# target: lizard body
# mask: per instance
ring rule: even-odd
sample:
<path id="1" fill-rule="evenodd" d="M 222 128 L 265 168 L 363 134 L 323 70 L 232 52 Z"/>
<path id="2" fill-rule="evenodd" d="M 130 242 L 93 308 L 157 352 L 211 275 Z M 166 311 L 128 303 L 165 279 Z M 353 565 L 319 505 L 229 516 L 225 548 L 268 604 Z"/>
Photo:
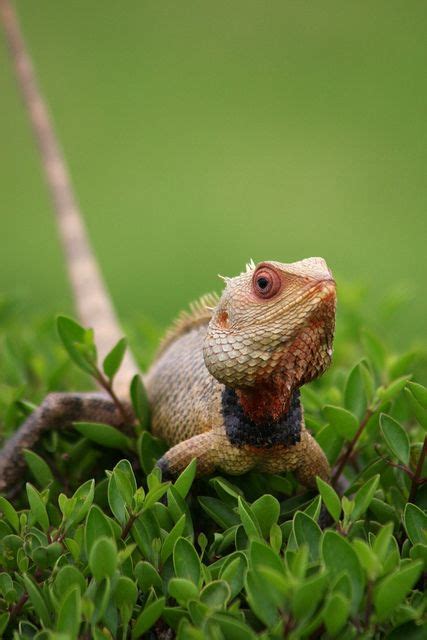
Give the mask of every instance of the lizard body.
<path id="1" fill-rule="evenodd" d="M 298 387 L 322 373 L 331 360 L 335 311 L 335 284 L 325 263 L 320 257 L 289 264 L 266 262 L 248 267 L 246 272 L 235 278 L 227 279 L 226 289 L 214 308 L 206 310 L 204 316 L 197 308 L 193 319 L 186 318 L 167 339 L 144 380 L 152 411 L 152 431 L 173 447 L 159 463 L 164 472 L 176 474 L 196 456 L 199 473 L 211 473 L 215 468 L 231 474 L 240 474 L 253 468 L 275 474 L 292 468 L 303 483 L 311 485 L 316 475 L 328 478 L 329 470 L 323 452 L 305 428 Z M 257 281 L 271 280 L 272 286 L 277 275 L 277 290 L 268 295 L 261 291 L 261 297 L 256 294 Z"/>
<path id="2" fill-rule="evenodd" d="M 318 474 L 326 480 L 329 476 L 328 463 L 318 444 L 305 428 L 298 390 L 300 386 L 321 374 L 330 363 L 335 316 L 335 284 L 325 262 L 319 257 L 290 264 L 264 262 L 247 268 L 246 272 L 229 280 L 221 298 L 204 298 L 168 332 L 151 367 L 144 377 L 152 415 L 152 431 L 172 448 L 157 462 L 165 475 L 177 475 L 193 458 L 197 459 L 198 475 L 206 474 L 218 469 L 231 474 L 241 474 L 253 468 L 273 474 L 292 469 L 302 483 L 311 486 Z M 97 394 L 52 394 L 5 445 L 0 455 L 0 488 L 5 488 L 15 481 L 22 465 L 21 450 L 34 444 L 46 429 L 64 426 L 79 420 L 104 421 L 119 427 L 121 422 L 115 407 Z M 218 303 L 212 308 L 206 308 L 206 301 Z M 127 403 L 130 421 L 132 411 Z"/>
<path id="3" fill-rule="evenodd" d="M 234 278 L 225 278 L 226 286 L 220 299 L 206 297 L 187 314 L 183 315 L 168 333 L 150 369 L 144 379 L 151 408 L 153 433 L 164 439 L 171 448 L 158 463 L 164 474 L 176 475 L 195 457 L 199 475 L 217 469 L 237 475 L 253 468 L 274 473 L 292 469 L 302 483 L 312 486 L 316 475 L 328 479 L 329 469 L 325 456 L 305 427 L 298 388 L 322 373 L 330 362 L 335 318 L 335 283 L 323 259 L 313 258 L 289 264 L 270 262 L 248 265 L 245 272 Z M 77 311 L 83 324 L 94 329 L 101 358 L 111 349 L 122 332 L 93 254 L 63 156 L 53 129 L 48 110 L 40 92 L 15 12 L 8 0 L 0 0 L 0 11 L 18 82 L 39 149 L 43 168 L 52 199 Z M 19 479 L 25 466 L 21 449 L 33 447 L 46 430 L 70 427 L 74 421 L 104 422 L 117 427 L 123 426 L 123 416 L 107 395 L 100 393 L 52 393 L 25 421 L 0 451 L 0 491 L 10 489 Z M 128 353 L 116 378 L 116 392 L 123 400 L 124 411 L 129 422 L 134 419 L 128 398 L 129 382 L 138 369 L 132 354 Z"/>

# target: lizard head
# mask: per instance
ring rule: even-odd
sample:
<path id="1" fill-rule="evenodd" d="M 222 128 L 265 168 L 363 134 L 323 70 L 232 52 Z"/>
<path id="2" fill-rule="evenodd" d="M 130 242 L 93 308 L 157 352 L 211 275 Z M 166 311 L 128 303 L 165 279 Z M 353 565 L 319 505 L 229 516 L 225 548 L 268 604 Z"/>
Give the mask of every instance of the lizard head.
<path id="1" fill-rule="evenodd" d="M 260 422 L 277 419 L 287 411 L 294 390 L 322 374 L 330 363 L 335 322 L 336 292 L 335 282 L 323 258 L 310 258 L 294 263 L 264 262 L 248 265 L 245 272 L 234 278 L 225 278 L 226 286 L 210 321 L 204 344 L 204 357 L 207 368 L 216 379 L 227 386 L 235 389 L 245 412 L 252 420 Z"/>

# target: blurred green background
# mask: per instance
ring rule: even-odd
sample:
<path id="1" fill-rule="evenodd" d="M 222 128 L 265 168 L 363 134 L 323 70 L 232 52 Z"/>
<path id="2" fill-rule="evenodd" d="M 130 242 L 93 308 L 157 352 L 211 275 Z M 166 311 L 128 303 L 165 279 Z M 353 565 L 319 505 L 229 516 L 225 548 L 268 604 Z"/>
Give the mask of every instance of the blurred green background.
<path id="1" fill-rule="evenodd" d="M 121 317 L 127 319 L 144 314 L 155 323 L 166 324 L 188 301 L 208 290 L 221 288 L 215 274 L 235 275 L 249 258 L 291 261 L 314 255 L 324 256 L 342 284 L 346 281 L 368 285 L 360 294 L 376 321 L 376 303 L 385 296 L 408 299 L 394 325 L 395 339 L 423 339 L 425 331 L 427 262 L 426 239 L 427 169 L 427 6 L 425 1 L 300 1 L 218 0 L 214 2 L 43 0 L 17 3 L 22 26 L 66 156 L 95 249 Z M 24 297 L 34 309 L 55 313 L 72 307 L 50 205 L 29 126 L 14 83 L 3 38 L 0 42 L 0 173 L 1 177 L 0 292 Z"/>

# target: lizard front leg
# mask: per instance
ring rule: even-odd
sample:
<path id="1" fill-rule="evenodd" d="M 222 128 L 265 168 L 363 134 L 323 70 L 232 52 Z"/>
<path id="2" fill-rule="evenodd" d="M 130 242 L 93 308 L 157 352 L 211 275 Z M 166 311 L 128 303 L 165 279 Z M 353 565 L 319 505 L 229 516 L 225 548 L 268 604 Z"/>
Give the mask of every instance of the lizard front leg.
<path id="1" fill-rule="evenodd" d="M 329 483 L 331 471 L 328 461 L 323 451 L 313 436 L 304 428 L 301 432 L 301 440 L 295 447 L 296 449 L 294 453 L 295 460 L 293 470 L 298 481 L 305 486 L 309 488 L 316 488 L 316 476 Z"/>
<path id="2" fill-rule="evenodd" d="M 231 444 L 223 428 L 215 428 L 199 434 L 181 442 L 174 446 L 159 459 L 156 465 L 162 470 L 162 474 L 165 479 L 177 476 L 195 457 L 197 461 L 197 476 L 209 475 L 216 469 L 232 475 L 239 475 L 253 468 L 256 456 Z"/>
<path id="3" fill-rule="evenodd" d="M 25 464 L 21 451 L 26 448 L 32 448 L 46 431 L 53 429 L 64 429 L 72 426 L 72 422 L 81 421 L 101 422 L 117 427 L 123 424 L 123 417 L 113 402 L 105 395 L 101 393 L 50 393 L 43 402 L 26 420 L 17 431 L 5 444 L 0 453 L 0 491 L 4 491 L 11 487 L 20 477 Z M 129 415 L 129 423 L 134 420 L 132 409 L 128 403 L 124 403 L 123 407 Z"/>
<path id="4" fill-rule="evenodd" d="M 328 462 L 324 453 L 317 442 L 309 432 L 303 427 L 300 433 L 300 441 L 295 444 L 287 446 L 279 445 L 266 449 L 259 449 L 257 455 L 255 467 L 261 471 L 274 474 L 278 474 L 288 471 L 292 471 L 295 475 L 299 483 L 309 488 L 316 488 L 316 476 L 319 476 L 328 483 L 330 479 L 330 468 Z"/>

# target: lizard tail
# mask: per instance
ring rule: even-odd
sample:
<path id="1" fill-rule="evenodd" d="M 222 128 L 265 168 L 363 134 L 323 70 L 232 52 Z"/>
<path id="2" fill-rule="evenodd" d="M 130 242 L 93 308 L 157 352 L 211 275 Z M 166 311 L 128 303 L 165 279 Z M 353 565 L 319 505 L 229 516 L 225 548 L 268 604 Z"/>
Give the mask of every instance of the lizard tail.
<path id="1" fill-rule="evenodd" d="M 0 0 L 0 10 L 5 33 L 14 67 L 16 77 L 29 117 L 40 154 L 43 169 L 53 203 L 60 238 L 65 255 L 68 273 L 79 319 L 84 326 L 93 328 L 100 357 L 104 357 L 123 334 L 99 268 L 94 256 L 82 216 L 75 196 L 67 166 L 60 148 L 47 107 L 39 89 L 31 59 L 28 53 L 16 14 L 9 0 Z M 117 394 L 123 396 L 128 394 L 130 379 L 139 371 L 135 361 L 129 350 L 115 379 L 115 389 Z"/>

